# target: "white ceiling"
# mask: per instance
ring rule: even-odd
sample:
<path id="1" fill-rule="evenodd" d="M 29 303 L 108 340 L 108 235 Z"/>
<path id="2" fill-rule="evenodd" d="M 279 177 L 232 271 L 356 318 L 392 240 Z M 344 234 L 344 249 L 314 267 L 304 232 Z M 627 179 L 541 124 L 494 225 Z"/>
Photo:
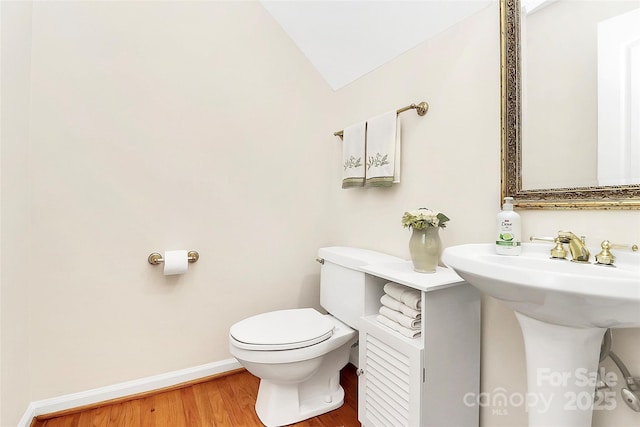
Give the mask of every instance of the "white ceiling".
<path id="1" fill-rule="evenodd" d="M 394 0 L 343 1 L 321 0 L 260 0 L 263 6 L 282 27 L 334 90 L 339 89 L 487 6 L 495 0 L 418 0 L 408 1 Z"/>

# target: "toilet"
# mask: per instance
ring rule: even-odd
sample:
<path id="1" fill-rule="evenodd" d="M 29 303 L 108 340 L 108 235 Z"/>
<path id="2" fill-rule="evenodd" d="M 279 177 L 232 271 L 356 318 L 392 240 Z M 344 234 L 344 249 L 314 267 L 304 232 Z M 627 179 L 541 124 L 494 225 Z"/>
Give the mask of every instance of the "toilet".
<path id="1" fill-rule="evenodd" d="M 261 379 L 255 407 L 257 415 L 265 426 L 270 427 L 292 424 L 339 408 L 344 403 L 344 391 L 339 382 L 341 369 L 348 363 L 352 346 L 356 343 L 359 318 L 365 315 L 365 298 L 365 282 L 367 276 L 358 268 L 375 262 L 396 261 L 397 258 L 364 249 L 341 247 L 319 248 L 318 254 L 321 265 L 320 284 L 320 305 L 330 314 L 323 314 L 312 308 L 289 309 L 258 314 L 240 321 L 231 327 L 229 333 L 229 344 L 230 352 L 246 370 Z"/>

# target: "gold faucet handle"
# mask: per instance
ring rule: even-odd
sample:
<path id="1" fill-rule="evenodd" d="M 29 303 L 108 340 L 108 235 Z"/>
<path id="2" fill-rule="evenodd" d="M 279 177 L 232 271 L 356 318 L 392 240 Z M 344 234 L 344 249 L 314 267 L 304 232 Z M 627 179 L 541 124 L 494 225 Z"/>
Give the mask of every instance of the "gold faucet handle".
<path id="1" fill-rule="evenodd" d="M 625 249 L 629 249 L 632 251 L 638 251 L 638 244 L 613 244 L 607 240 L 604 240 L 601 244 L 601 252 L 595 256 L 596 263 L 606 265 L 613 265 L 615 260 L 615 256 L 611 253 L 610 249 L 614 248 Z"/>
<path id="2" fill-rule="evenodd" d="M 608 240 L 604 240 L 601 244 L 601 251 L 595 257 L 596 263 L 604 265 L 613 265 L 615 260 L 615 256 L 611 253 L 610 249 L 612 246 Z"/>
<path id="3" fill-rule="evenodd" d="M 634 252 L 638 251 L 639 249 L 638 245 L 636 244 L 618 244 L 610 243 L 609 241 L 610 248 L 619 249 L 628 249 Z"/>
<path id="4" fill-rule="evenodd" d="M 530 238 L 529 240 L 533 242 L 534 241 L 540 241 L 551 242 L 555 242 L 556 237 L 540 237 L 530 236 Z"/>
<path id="5" fill-rule="evenodd" d="M 563 245 L 562 240 L 558 237 L 537 237 L 531 236 L 529 241 L 540 241 L 551 242 L 555 243 L 554 249 L 553 247 L 550 252 L 552 258 L 559 259 L 565 259 L 567 255 L 567 252 Z"/>

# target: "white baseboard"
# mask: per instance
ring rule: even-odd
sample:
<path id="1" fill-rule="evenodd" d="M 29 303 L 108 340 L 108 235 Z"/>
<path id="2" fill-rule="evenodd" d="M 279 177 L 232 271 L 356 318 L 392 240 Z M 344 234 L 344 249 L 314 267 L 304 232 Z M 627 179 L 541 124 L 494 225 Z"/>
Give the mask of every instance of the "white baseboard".
<path id="1" fill-rule="evenodd" d="M 236 359 L 233 358 L 207 364 L 121 383 L 57 397 L 31 402 L 17 427 L 29 427 L 33 418 L 39 415 L 57 412 L 127 396 L 159 389 L 237 369 L 242 367 Z"/>

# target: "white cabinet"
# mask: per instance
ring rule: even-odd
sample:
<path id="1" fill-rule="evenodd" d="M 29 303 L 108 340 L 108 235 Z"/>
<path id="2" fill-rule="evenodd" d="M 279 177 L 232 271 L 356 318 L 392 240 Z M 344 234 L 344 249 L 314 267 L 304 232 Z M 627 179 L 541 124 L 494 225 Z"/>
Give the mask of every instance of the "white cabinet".
<path id="1" fill-rule="evenodd" d="M 420 345 L 377 323 L 375 318 L 366 318 L 361 324 L 359 335 L 359 369 L 363 369 L 359 379 L 358 413 L 360 422 L 365 426 L 420 426 L 421 412 L 421 392 L 423 381 L 423 350 Z"/>
<path id="2" fill-rule="evenodd" d="M 414 273 L 411 262 L 395 262 L 386 264 L 370 265 L 360 268 L 366 272 L 367 314 L 359 323 L 359 375 L 358 418 L 364 427 L 473 427 L 479 424 L 478 406 L 464 403 L 475 401 L 464 396 L 470 393 L 474 398 L 479 392 L 480 358 L 480 294 L 451 270 L 439 267 L 435 274 Z M 375 318 L 379 308 L 384 284 L 390 281 L 420 290 L 422 298 L 421 336 L 413 339 L 408 338 L 377 322 Z"/>

